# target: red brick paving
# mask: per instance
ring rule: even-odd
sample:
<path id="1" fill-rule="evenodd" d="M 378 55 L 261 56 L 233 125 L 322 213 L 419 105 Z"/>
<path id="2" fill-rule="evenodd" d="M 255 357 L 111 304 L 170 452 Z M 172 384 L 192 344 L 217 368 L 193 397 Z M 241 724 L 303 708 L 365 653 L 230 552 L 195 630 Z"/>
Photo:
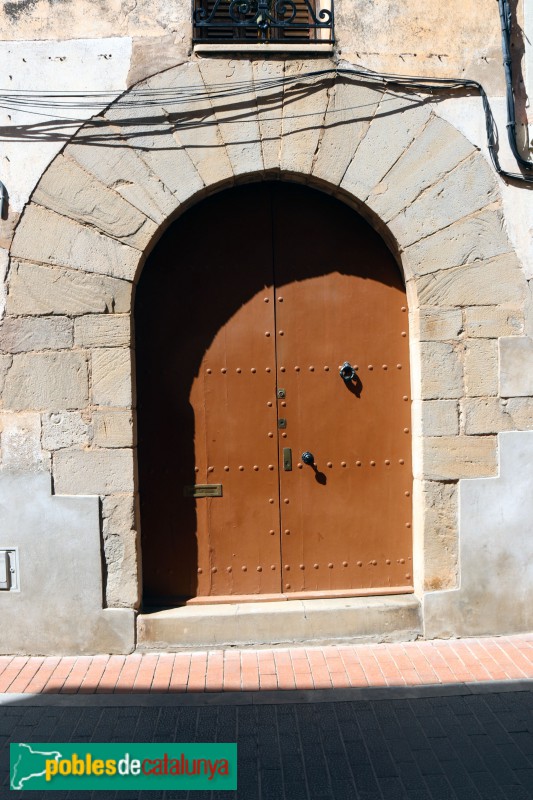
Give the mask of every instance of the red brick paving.
<path id="1" fill-rule="evenodd" d="M 0 676 L 0 692 L 5 692 L 16 678 L 28 660 L 26 657 L 14 657 L 6 666 L 3 672 Z"/>
<path id="2" fill-rule="evenodd" d="M 48 682 L 52 674 L 60 661 L 60 657 L 48 657 L 43 659 L 43 661 L 38 670 L 26 686 L 24 691 L 30 693 L 38 693 L 42 691 Z M 14 691 L 12 684 L 9 691 Z"/>
<path id="3" fill-rule="evenodd" d="M 146 654 L 141 660 L 133 686 L 133 690 L 137 692 L 148 692 L 152 689 L 153 679 L 159 658 L 159 654 Z"/>
<path id="4" fill-rule="evenodd" d="M 0 656 L 0 693 L 92 693 L 241 691 L 397 686 L 533 679 L 533 634 L 513 636 L 441 641 L 327 646 L 319 647 L 289 647 L 273 649 L 236 649 L 171 653 L 135 653 L 129 656 L 32 657 Z"/>
<path id="5" fill-rule="evenodd" d="M 190 654 L 184 654 L 180 653 L 175 655 L 173 668 L 169 688 L 170 691 L 186 691 L 189 675 L 190 659 Z"/>
<path id="6" fill-rule="evenodd" d="M 105 671 L 107 664 L 111 656 L 93 656 L 85 674 L 79 683 L 78 693 L 93 693 L 98 687 Z M 61 691 L 66 692 L 67 690 L 67 680 Z M 71 678 L 70 685 L 68 689 L 71 693 L 73 687 Z M 75 663 L 73 666 L 73 670 L 77 668 L 79 664 Z M 46 692 L 49 687 L 45 687 Z M 85 667 L 85 658 L 83 665 Z"/>
<path id="7" fill-rule="evenodd" d="M 113 655 L 115 656 L 110 656 L 103 673 L 97 688 L 97 693 L 113 693 L 123 666 L 125 660 L 125 656 Z"/>
<path id="8" fill-rule="evenodd" d="M 141 654 L 134 654 L 127 657 L 124 663 L 114 691 L 122 693 L 131 691 L 133 687 L 142 659 Z"/>
<path id="9" fill-rule="evenodd" d="M 28 660 L 11 685 L 11 692 L 24 692 L 27 686 L 41 667 L 44 659 L 36 657 Z"/>
<path id="10" fill-rule="evenodd" d="M 154 676 L 154 684 L 159 687 L 161 691 L 168 691 L 172 674 L 174 662 L 174 654 L 162 654 L 159 659 L 157 665 Z"/>

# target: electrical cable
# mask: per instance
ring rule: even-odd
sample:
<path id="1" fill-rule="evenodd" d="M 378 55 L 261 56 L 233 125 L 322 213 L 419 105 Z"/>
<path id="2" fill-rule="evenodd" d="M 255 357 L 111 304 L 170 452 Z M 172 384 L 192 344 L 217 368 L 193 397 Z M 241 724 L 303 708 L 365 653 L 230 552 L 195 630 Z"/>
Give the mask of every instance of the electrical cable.
<path id="1" fill-rule="evenodd" d="M 506 88 L 507 114 L 507 127 L 509 144 L 513 154 L 519 166 L 527 170 L 533 170 L 533 162 L 525 159 L 520 155 L 517 145 L 516 128 L 515 101 L 514 97 L 511 50 L 511 33 L 512 19 L 510 6 L 508 0 L 498 0 L 502 35 L 502 44 L 503 62 L 505 74 Z"/>
<path id="2" fill-rule="evenodd" d="M 414 89 L 418 91 L 427 92 L 439 91 L 445 88 L 452 91 L 456 90 L 473 89 L 480 95 L 484 112 L 488 151 L 495 170 L 502 178 L 522 183 L 533 184 L 533 175 L 511 172 L 502 168 L 498 154 L 498 132 L 489 99 L 485 90 L 480 83 L 471 79 L 429 79 L 419 76 L 402 76 L 391 74 L 368 73 L 364 71 L 365 75 L 369 74 L 391 86 Z M 519 161 L 520 166 L 527 165 L 529 169 L 533 168 L 532 164 L 524 161 L 522 165 Z M 514 148 L 513 155 L 518 155 L 513 135 Z M 353 70 L 346 70 L 347 74 Z"/>
<path id="3" fill-rule="evenodd" d="M 6 204 L 7 198 L 7 189 L 3 182 L 0 180 L 0 220 L 4 220 L 4 209 Z"/>
<path id="4" fill-rule="evenodd" d="M 475 90 L 481 97 L 485 116 L 487 143 L 489 153 L 494 169 L 502 178 L 528 184 L 533 184 L 533 175 L 509 172 L 501 167 L 498 154 L 498 132 L 489 99 L 485 90 L 479 82 L 469 79 L 428 78 L 421 76 L 406 76 L 388 73 L 380 73 L 365 69 L 349 68 L 342 68 L 338 67 L 305 73 L 289 78 L 282 79 L 284 84 L 300 82 L 302 78 L 325 77 L 332 74 L 341 75 L 348 78 L 354 76 L 370 84 L 379 83 L 386 90 L 387 86 L 426 93 L 431 93 L 445 89 L 452 91 Z M 532 169 L 533 165 L 524 160 L 523 164 Z"/>
<path id="5" fill-rule="evenodd" d="M 498 154 L 498 131 L 488 96 L 481 83 L 471 79 L 455 78 L 429 78 L 422 76 L 408 76 L 377 72 L 361 68 L 332 67 L 327 69 L 253 82 L 255 91 L 300 84 L 303 80 L 338 75 L 348 78 L 356 78 L 361 82 L 369 84 L 380 84 L 386 91 L 387 87 L 432 94 L 444 90 L 455 91 L 474 90 L 481 98 L 484 112 L 488 151 L 495 171 L 504 179 L 520 183 L 533 184 L 533 174 L 514 173 L 502 168 Z M 203 90 L 157 89 L 144 88 L 118 99 L 126 108 L 141 105 L 163 105 L 167 102 L 177 103 L 190 101 L 192 95 L 194 99 L 233 97 L 249 93 L 251 88 L 249 81 L 241 84 L 215 84 L 210 86 L 209 92 Z M 503 61 L 506 81 L 507 115 L 507 127 L 510 146 L 518 165 L 525 170 L 533 171 L 533 163 L 522 158 L 519 153 L 516 142 L 516 125 L 510 49 L 512 18 L 508 0 L 498 0 L 502 30 Z M 25 112 L 24 105 L 30 101 L 33 108 L 38 102 L 28 93 L 22 98 L 8 90 L 6 95 L 0 94 L 0 107 L 14 107 Z M 75 108 L 77 98 L 93 97 L 93 103 L 98 106 L 98 96 L 108 106 L 105 95 L 110 93 L 88 92 L 82 94 L 66 92 L 63 98 L 67 100 L 67 107 Z M 60 96 L 54 92 L 39 92 L 40 104 L 57 106 L 54 100 Z"/>

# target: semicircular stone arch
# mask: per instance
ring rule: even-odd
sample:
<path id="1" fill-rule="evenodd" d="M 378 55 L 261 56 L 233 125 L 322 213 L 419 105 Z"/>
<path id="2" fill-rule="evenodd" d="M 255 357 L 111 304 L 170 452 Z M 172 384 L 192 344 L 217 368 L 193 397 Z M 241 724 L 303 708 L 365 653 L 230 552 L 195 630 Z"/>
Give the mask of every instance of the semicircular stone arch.
<path id="1" fill-rule="evenodd" d="M 134 382 L 132 378 L 131 314 L 135 284 L 147 254 L 164 229 L 185 209 L 210 193 L 239 182 L 275 177 L 306 182 L 339 197 L 362 213 L 383 236 L 404 270 L 409 299 L 413 386 L 415 557 L 417 590 L 453 589 L 457 584 L 457 480 L 497 474 L 497 436 L 459 423 L 459 403 L 465 398 L 494 398 L 498 393 L 497 342 L 483 327 L 504 305 L 517 326 L 505 335 L 521 332 L 526 285 L 516 256 L 506 234 L 496 177 L 480 151 L 437 113 L 428 98 L 329 74 L 308 75 L 325 67 L 327 61 L 228 61 L 206 58 L 162 72 L 134 87 L 97 118 L 84 126 L 46 170 L 22 216 L 12 244 L 5 329 L 11 360 L 2 391 L 2 411 L 39 416 L 41 463 L 50 463 L 56 494 L 99 494 L 102 498 L 103 531 L 107 563 L 107 605 L 129 608 L 139 605 L 138 554 L 135 506 Z"/>

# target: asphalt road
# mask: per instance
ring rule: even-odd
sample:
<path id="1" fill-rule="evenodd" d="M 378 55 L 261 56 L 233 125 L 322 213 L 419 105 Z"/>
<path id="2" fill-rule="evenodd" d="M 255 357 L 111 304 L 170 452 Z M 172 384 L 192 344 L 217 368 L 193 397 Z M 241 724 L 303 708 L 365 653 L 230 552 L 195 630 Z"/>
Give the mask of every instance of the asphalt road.
<path id="1" fill-rule="evenodd" d="M 238 792 L 158 791 L 32 792 L 29 797 L 64 800 L 159 798 L 270 800 L 533 800 L 533 690 L 523 684 L 492 684 L 470 691 L 465 687 L 422 687 L 392 691 L 386 689 L 210 694 L 196 697 L 143 695 L 85 697 L 1 695 L 0 707 L 0 780 L 2 798 L 16 797 L 9 784 L 9 742 L 238 742 Z"/>

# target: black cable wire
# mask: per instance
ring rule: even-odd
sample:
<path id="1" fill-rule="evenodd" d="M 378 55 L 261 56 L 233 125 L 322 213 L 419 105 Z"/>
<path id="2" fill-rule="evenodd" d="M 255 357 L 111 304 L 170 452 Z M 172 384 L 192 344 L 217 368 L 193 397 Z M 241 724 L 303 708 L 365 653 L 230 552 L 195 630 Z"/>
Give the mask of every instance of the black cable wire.
<path id="1" fill-rule="evenodd" d="M 486 91 L 480 83 L 472 79 L 452 78 L 427 78 L 423 76 L 408 76 L 376 72 L 355 67 L 347 68 L 332 67 L 327 69 L 270 79 L 254 83 L 254 90 L 269 89 L 302 83 L 307 78 L 319 78 L 334 75 L 340 75 L 346 78 L 358 78 L 362 83 L 382 85 L 385 90 L 389 87 L 432 94 L 443 90 L 456 91 L 473 90 L 481 96 L 485 119 L 488 151 L 495 171 L 504 179 L 520 183 L 533 184 L 533 174 L 512 173 L 502 168 L 498 157 L 498 130 Z M 511 29 L 511 13 L 508 0 L 498 0 L 502 25 L 502 42 L 507 92 L 507 125 L 510 147 L 519 166 L 529 171 L 533 171 L 533 164 L 520 156 L 516 143 L 516 126 L 510 49 Z M 192 98 L 190 90 L 168 89 L 153 90 L 144 88 L 137 94 L 130 95 L 131 99 L 127 100 L 127 92 L 121 99 L 126 100 L 125 106 L 159 104 L 163 102 L 186 102 Z M 195 100 L 205 97 L 234 97 L 250 91 L 250 84 L 244 81 L 241 86 L 233 84 L 212 85 L 209 92 L 196 90 L 192 92 Z M 0 106 L 14 107 L 24 111 L 24 104 L 31 100 L 32 92 L 17 100 L 16 95 L 8 90 L 6 95 L 0 94 Z M 60 97 L 67 97 L 69 107 L 76 107 L 76 98 L 94 97 L 93 102 L 98 106 L 97 97 L 103 98 L 106 93 L 88 92 L 81 94 L 68 92 Z M 61 95 L 50 92 L 41 92 L 37 95 L 44 106 L 50 103 L 56 107 L 55 99 Z"/>
<path id="2" fill-rule="evenodd" d="M 508 0 L 498 0 L 502 35 L 502 42 L 503 64 L 505 73 L 506 89 L 507 123 L 508 140 L 513 154 L 519 166 L 527 170 L 533 170 L 533 162 L 527 160 L 522 157 L 518 150 L 516 132 L 515 100 L 514 98 L 512 69 L 511 46 L 511 33 L 512 19 L 510 6 Z"/>
<path id="3" fill-rule="evenodd" d="M 523 183 L 533 184 L 533 175 L 509 172 L 501 167 L 498 154 L 498 135 L 497 128 L 488 96 L 484 88 L 479 82 L 469 79 L 431 79 L 431 81 L 417 77 L 402 78 L 402 76 L 388 75 L 388 81 L 393 85 L 405 86 L 423 91 L 436 89 L 438 90 L 445 87 L 451 90 L 464 89 L 474 89 L 481 97 L 485 116 L 487 143 L 489 154 L 495 170 L 503 178 Z M 513 153 L 518 160 L 519 156 L 516 146 L 513 129 L 512 139 L 514 144 Z M 532 166 L 527 162 L 522 162 L 531 170 Z"/>
<path id="4" fill-rule="evenodd" d="M 407 76 L 385 73 L 378 73 L 370 70 L 353 68 L 332 68 L 327 70 L 306 73 L 284 80 L 285 84 L 299 82 L 304 77 L 316 77 L 329 75 L 333 73 L 347 77 L 356 76 L 367 83 L 378 83 L 386 88 L 387 86 L 427 93 L 431 93 L 445 89 L 455 91 L 468 89 L 475 90 L 481 97 L 485 116 L 487 143 L 490 157 L 495 170 L 502 178 L 522 183 L 533 184 L 533 175 L 509 172 L 501 167 L 498 154 L 498 132 L 489 99 L 485 90 L 479 82 L 469 79 L 426 78 L 422 76 Z M 528 162 L 523 162 L 532 170 L 533 165 Z"/>

